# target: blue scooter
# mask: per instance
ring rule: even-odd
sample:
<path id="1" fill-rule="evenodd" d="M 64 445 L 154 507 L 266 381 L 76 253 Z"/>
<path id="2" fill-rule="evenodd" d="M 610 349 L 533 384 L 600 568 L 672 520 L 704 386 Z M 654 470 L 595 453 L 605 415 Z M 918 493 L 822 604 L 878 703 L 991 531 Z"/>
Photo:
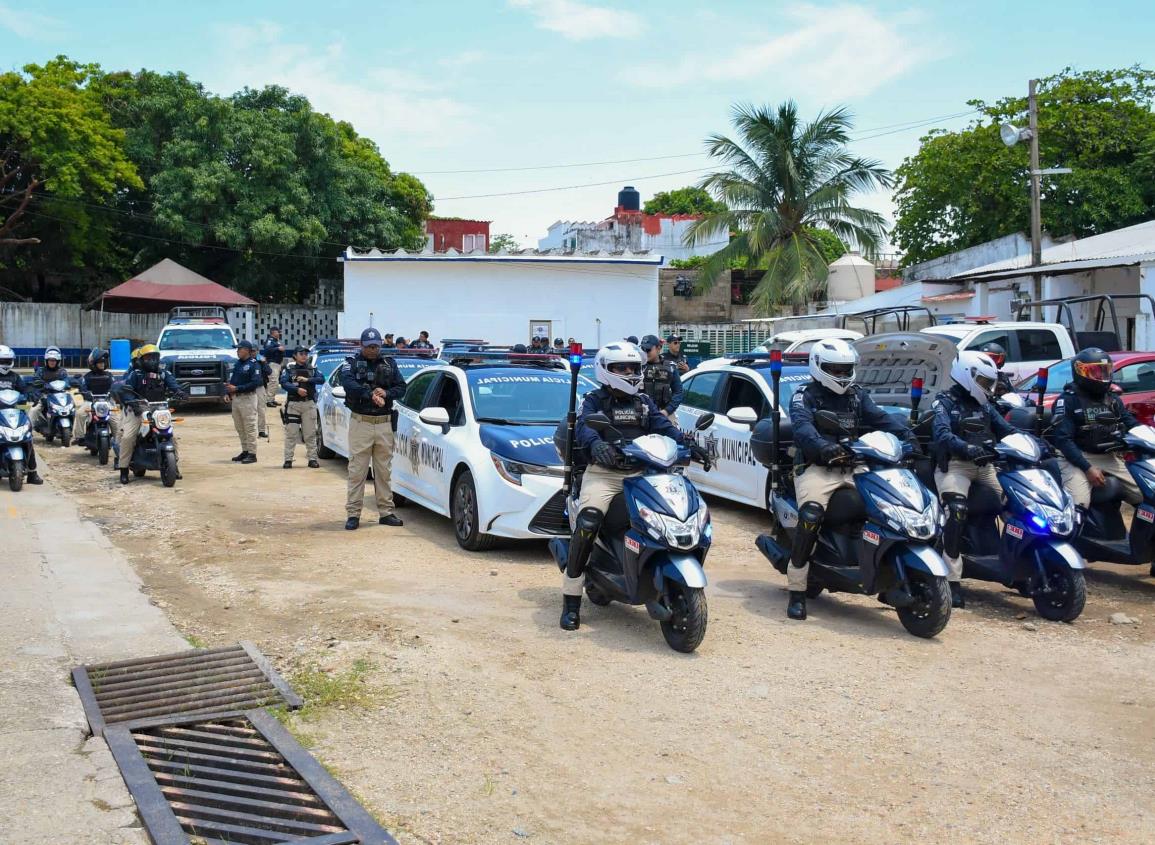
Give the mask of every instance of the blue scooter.
<path id="1" fill-rule="evenodd" d="M 16 492 L 21 490 L 28 471 L 27 460 L 32 448 L 32 434 L 29 416 L 18 406 L 26 400 L 20 392 L 12 389 L 0 390 L 0 477 L 7 477 L 10 490 Z"/>

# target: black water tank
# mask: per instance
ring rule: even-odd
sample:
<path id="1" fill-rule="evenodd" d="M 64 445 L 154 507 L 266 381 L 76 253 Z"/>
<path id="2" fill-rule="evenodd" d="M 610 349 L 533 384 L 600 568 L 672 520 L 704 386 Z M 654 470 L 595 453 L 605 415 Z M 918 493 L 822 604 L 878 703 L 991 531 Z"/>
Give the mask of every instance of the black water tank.
<path id="1" fill-rule="evenodd" d="M 640 194 L 633 186 L 625 186 L 618 194 L 618 207 L 628 211 L 640 211 Z"/>

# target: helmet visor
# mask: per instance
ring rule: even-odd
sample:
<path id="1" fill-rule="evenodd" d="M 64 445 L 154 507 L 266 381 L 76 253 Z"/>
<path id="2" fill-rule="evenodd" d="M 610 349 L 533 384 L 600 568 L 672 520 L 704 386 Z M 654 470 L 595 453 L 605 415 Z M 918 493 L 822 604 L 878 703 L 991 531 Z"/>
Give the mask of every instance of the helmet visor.
<path id="1" fill-rule="evenodd" d="M 850 362 L 842 363 L 827 362 L 821 365 L 822 371 L 839 380 L 852 379 L 854 376 L 854 364 Z"/>
<path id="2" fill-rule="evenodd" d="M 989 395 L 993 394 L 997 380 L 982 374 L 974 373 L 974 382 L 979 388 Z"/>
<path id="3" fill-rule="evenodd" d="M 634 362 L 615 362 L 608 365 L 607 370 L 615 375 L 627 377 L 640 375 L 640 366 Z"/>
<path id="4" fill-rule="evenodd" d="M 1084 378 L 1105 383 L 1109 383 L 1112 378 L 1112 371 L 1110 363 L 1106 362 L 1082 362 L 1076 361 L 1074 365 L 1074 370 L 1076 374 Z"/>
<path id="5" fill-rule="evenodd" d="M 988 356 L 998 368 L 1002 369 L 1006 358 L 1005 353 L 986 352 Z"/>

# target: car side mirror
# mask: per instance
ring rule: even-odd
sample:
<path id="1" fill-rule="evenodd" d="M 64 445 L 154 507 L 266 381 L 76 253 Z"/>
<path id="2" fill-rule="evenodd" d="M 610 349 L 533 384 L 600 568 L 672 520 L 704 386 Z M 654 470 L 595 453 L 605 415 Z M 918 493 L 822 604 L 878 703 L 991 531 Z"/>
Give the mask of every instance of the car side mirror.
<path id="1" fill-rule="evenodd" d="M 716 418 L 715 413 L 706 413 L 697 418 L 694 427 L 696 431 L 702 431 L 712 426 Z"/>
<path id="2" fill-rule="evenodd" d="M 346 392 L 344 386 L 337 386 L 333 387 L 331 392 L 334 397 L 344 399 L 346 396 Z"/>
<path id="3" fill-rule="evenodd" d="M 440 427 L 443 434 L 447 433 L 450 427 L 450 416 L 448 410 L 442 407 L 430 407 L 420 411 L 419 418 L 422 422 L 432 426 Z"/>
<path id="4" fill-rule="evenodd" d="M 758 421 L 758 414 L 753 408 L 745 406 L 740 406 L 732 409 L 728 412 L 727 416 L 730 421 L 740 425 L 747 425 L 752 429 Z"/>

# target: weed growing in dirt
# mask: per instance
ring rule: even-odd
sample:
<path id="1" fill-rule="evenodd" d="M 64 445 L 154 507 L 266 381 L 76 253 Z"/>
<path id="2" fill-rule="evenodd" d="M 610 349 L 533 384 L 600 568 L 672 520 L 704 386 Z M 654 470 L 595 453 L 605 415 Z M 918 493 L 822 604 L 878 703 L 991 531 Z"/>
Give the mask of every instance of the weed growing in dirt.
<path id="1" fill-rule="evenodd" d="M 380 703 L 381 699 L 392 697 L 388 689 L 372 688 L 368 685 L 366 677 L 374 668 L 371 661 L 362 658 L 354 661 L 349 668 L 338 671 L 326 672 L 315 664 L 308 664 L 292 673 L 290 683 L 304 701 L 303 707 L 297 713 L 301 719 L 310 720 L 324 710 L 331 708 L 361 708 Z"/>
<path id="2" fill-rule="evenodd" d="M 203 649 L 208 648 L 208 643 L 202 638 L 194 634 L 188 634 L 184 636 L 189 645 L 196 649 Z"/>

